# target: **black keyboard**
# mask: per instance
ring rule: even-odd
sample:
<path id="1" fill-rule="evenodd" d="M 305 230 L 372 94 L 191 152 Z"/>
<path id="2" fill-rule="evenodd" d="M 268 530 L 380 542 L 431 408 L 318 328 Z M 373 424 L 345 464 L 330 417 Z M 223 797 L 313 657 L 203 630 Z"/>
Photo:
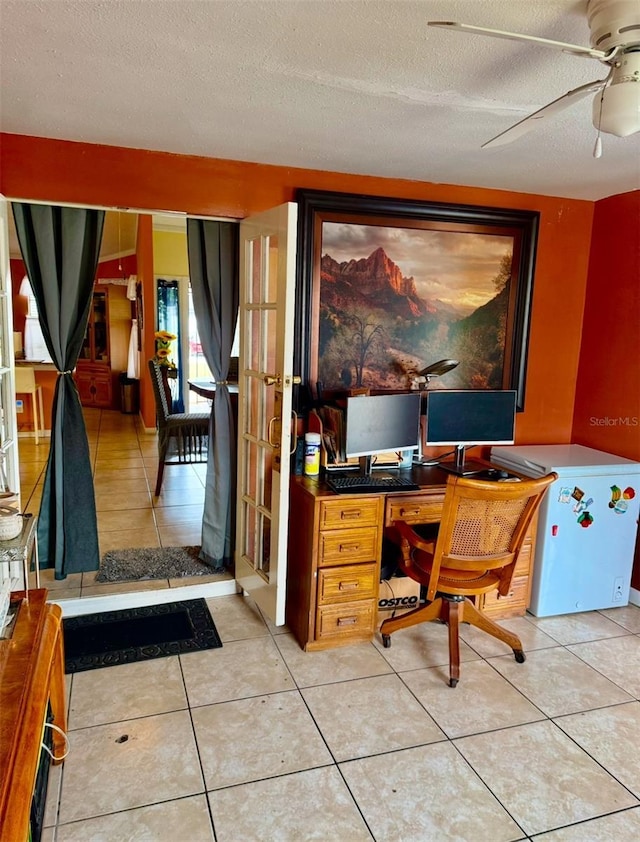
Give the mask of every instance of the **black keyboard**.
<path id="1" fill-rule="evenodd" d="M 327 477 L 326 482 L 329 488 L 338 494 L 351 493 L 385 493 L 397 491 L 416 491 L 420 489 L 418 485 L 407 478 L 384 475 L 380 476 L 369 476 L 355 475 L 353 476 Z"/>

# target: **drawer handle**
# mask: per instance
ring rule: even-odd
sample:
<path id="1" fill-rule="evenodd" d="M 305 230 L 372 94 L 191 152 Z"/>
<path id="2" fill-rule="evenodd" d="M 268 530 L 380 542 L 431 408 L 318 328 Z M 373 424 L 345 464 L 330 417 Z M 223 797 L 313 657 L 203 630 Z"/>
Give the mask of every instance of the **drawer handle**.
<path id="1" fill-rule="evenodd" d="M 355 615 L 350 617 L 344 617 L 338 618 L 337 623 L 337 627 L 344 626 L 348 626 L 357 624 L 358 619 Z"/>
<path id="2" fill-rule="evenodd" d="M 356 590 L 359 586 L 359 581 L 344 582 L 340 581 L 338 589 L 341 590 Z"/>
<path id="3" fill-rule="evenodd" d="M 339 544 L 339 552 L 357 552 L 360 548 L 359 543 L 353 543 L 349 544 Z"/>
<path id="4" fill-rule="evenodd" d="M 420 516 L 421 512 L 420 508 L 416 508 L 411 510 L 401 508 L 400 513 L 403 518 L 407 516 Z"/>
<path id="5" fill-rule="evenodd" d="M 350 511 L 341 511 L 341 519 L 343 520 L 358 519 L 361 515 L 361 510 L 352 510 Z"/>

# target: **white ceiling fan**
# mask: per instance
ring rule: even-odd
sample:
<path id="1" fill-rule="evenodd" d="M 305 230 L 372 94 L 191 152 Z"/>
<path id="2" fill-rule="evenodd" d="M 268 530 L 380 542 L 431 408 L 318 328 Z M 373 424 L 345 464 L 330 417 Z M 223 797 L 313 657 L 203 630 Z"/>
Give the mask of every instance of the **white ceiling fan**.
<path id="1" fill-rule="evenodd" d="M 598 132 L 594 157 L 601 157 L 600 131 L 624 137 L 640 131 L 640 2 L 636 0 L 588 0 L 587 11 L 591 47 L 583 47 L 539 37 L 446 21 L 429 21 L 427 25 L 500 38 L 529 42 L 556 49 L 579 56 L 597 59 L 610 69 L 607 76 L 571 90 L 483 144 L 483 148 L 498 146 L 512 142 L 536 126 L 536 121 L 547 118 L 568 107 L 589 94 L 595 94 L 593 102 L 593 122 Z"/>

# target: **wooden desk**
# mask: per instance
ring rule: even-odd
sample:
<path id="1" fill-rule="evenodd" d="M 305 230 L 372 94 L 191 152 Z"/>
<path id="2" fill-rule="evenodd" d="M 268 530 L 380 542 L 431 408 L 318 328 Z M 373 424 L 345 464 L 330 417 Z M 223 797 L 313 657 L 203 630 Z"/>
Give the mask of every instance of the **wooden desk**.
<path id="1" fill-rule="evenodd" d="M 321 479 L 299 476 L 291 477 L 289 525 L 286 612 L 286 622 L 304 650 L 320 650 L 372 639 L 376 629 L 378 592 L 384 526 L 400 518 L 412 523 L 440 523 L 447 473 L 436 467 L 414 466 L 411 472 L 412 480 L 422 487 L 419 492 L 395 492 L 387 494 L 334 494 Z M 507 597 L 498 598 L 497 591 L 478 597 L 478 606 L 494 618 L 524 615 L 529 602 L 536 523 L 526 538 L 515 572 L 511 592 Z"/>
<path id="2" fill-rule="evenodd" d="M 50 702 L 54 724 L 66 732 L 64 658 L 60 607 L 46 602 L 47 594 L 46 588 L 29 591 L 29 601 L 22 599 L 11 639 L 0 640 L 0 842 L 21 842 L 28 838 L 30 811 L 47 708 Z M 53 731 L 54 756 L 61 757 L 64 753 L 64 738 Z M 15 599 L 23 598 L 23 593 L 15 593 Z"/>

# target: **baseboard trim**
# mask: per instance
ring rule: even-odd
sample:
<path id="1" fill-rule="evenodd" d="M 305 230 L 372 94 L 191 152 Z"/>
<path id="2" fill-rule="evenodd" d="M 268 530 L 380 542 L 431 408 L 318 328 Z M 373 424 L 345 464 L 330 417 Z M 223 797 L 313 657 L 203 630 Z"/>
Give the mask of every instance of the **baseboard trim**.
<path id="1" fill-rule="evenodd" d="M 629 602 L 634 605 L 640 607 L 640 590 L 631 587 L 630 591 Z"/>
<path id="2" fill-rule="evenodd" d="M 55 600 L 55 590 L 49 591 L 48 601 L 58 604 L 62 608 L 63 617 L 72 617 L 95 613 L 181 601 L 192 599 L 231 595 L 238 593 L 240 588 L 234 578 L 224 581 L 190 585 L 180 587 L 155 590 L 149 590 L 127 593 L 109 594 L 102 596 Z"/>

